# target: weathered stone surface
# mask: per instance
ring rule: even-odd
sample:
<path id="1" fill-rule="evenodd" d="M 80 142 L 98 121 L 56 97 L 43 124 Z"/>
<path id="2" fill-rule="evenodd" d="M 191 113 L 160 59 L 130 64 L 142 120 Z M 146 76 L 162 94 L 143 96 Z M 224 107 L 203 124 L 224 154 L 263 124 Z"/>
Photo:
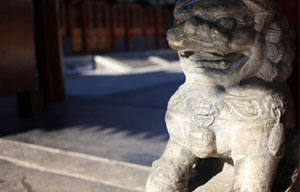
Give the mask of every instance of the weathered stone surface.
<path id="1" fill-rule="evenodd" d="M 84 181 L 98 183 L 99 185 L 107 186 L 113 188 L 125 189 L 123 191 L 144 191 L 144 188 L 149 171 L 149 167 L 133 164 L 96 157 L 78 153 L 45 147 L 14 141 L 0 139 L 0 160 L 7 161 L 12 163 L 18 166 L 27 168 L 47 173 L 54 175 L 60 175 L 77 179 Z M 1 167 L 0 176 L 1 176 L 6 174 Z M 32 176 L 30 173 L 25 175 L 28 179 Z M 44 179 L 45 184 L 51 185 L 45 181 L 47 179 Z M 44 192 L 45 190 L 36 190 Z M 85 192 L 90 190 L 81 190 Z M 64 190 L 59 191 L 63 192 Z"/>
<path id="2" fill-rule="evenodd" d="M 132 192 L 132 191 L 95 182 L 88 181 L 72 177 L 54 174 L 53 173 L 38 171 L 33 169 L 17 166 L 9 162 L 0 160 L 0 191 L 3 192 L 100 192 Z"/>
<path id="3" fill-rule="evenodd" d="M 284 144 L 285 132 L 293 127 L 293 107 L 288 88 L 285 82 L 292 70 L 290 65 L 294 56 L 292 44 L 293 35 L 285 20 L 272 2 L 268 0 L 181 0 L 177 2 L 174 12 L 175 20 L 174 28 L 168 31 L 169 46 L 178 51 L 182 68 L 186 77 L 186 81 L 170 99 L 166 116 L 166 122 L 170 138 L 164 153 L 160 159 L 153 163 L 152 170 L 146 186 L 146 192 L 184 192 L 196 188 L 188 185 L 189 180 L 192 175 L 201 175 L 198 183 L 201 187 L 197 191 L 265 192 L 271 190 L 277 166 L 284 153 Z M 232 165 L 234 174 L 222 170 L 222 166 L 226 162 Z M 231 178 L 231 182 L 221 182 Z"/>

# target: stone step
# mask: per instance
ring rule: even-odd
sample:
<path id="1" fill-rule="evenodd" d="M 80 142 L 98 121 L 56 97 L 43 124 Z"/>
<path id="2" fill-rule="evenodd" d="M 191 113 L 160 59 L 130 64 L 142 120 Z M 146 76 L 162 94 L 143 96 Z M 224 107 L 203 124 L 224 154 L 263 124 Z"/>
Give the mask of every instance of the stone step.
<path id="1" fill-rule="evenodd" d="M 68 56 L 64 57 L 65 71 L 67 75 L 72 75 L 77 74 L 88 73 L 94 70 L 98 72 L 96 73 L 109 74 L 113 73 L 120 74 L 118 73 L 125 74 L 135 72 L 154 71 L 161 70 L 167 68 L 173 68 L 177 65 L 176 69 L 179 68 L 179 60 L 177 52 L 173 50 L 167 49 L 161 50 L 151 50 L 147 51 L 127 52 L 118 52 L 100 55 L 88 55 Z"/>
<path id="2" fill-rule="evenodd" d="M 130 192 L 132 191 L 100 183 L 88 181 L 74 177 L 66 176 L 43 171 L 39 171 L 35 169 L 28 168 L 16 165 L 7 161 L 0 160 L 0 191 L 3 192 Z"/>
<path id="3" fill-rule="evenodd" d="M 13 175 L 21 175 L 24 177 L 18 176 L 18 178 L 23 186 L 26 186 L 29 182 L 36 187 L 36 191 L 47 192 L 51 192 L 59 190 L 60 192 L 77 191 L 93 191 L 93 187 L 99 191 L 140 191 L 144 191 L 144 187 L 149 173 L 150 168 L 149 167 L 112 160 L 73 152 L 56 149 L 9 140 L 4 139 L 0 139 L 0 160 L 8 162 L 8 170 L 10 166 L 14 171 L 9 171 L 10 173 L 7 177 L 13 178 Z M 55 189 L 51 190 L 46 189 L 42 190 L 43 185 L 44 187 L 51 186 L 51 181 L 54 186 L 56 182 L 61 183 L 61 187 L 57 185 Z M 91 189 L 81 190 L 77 190 L 81 187 L 91 187 Z M 11 166 L 16 166 L 20 168 L 14 170 Z M 71 183 L 68 185 L 61 181 L 66 179 L 66 183 Z M 103 190 L 98 188 L 98 187 L 104 186 Z M 110 188 L 115 188 L 119 190 L 110 190 Z M 7 183 L 5 178 L 3 183 Z M 77 184 L 76 180 L 81 180 Z M 3 169 L 1 164 L 1 173 Z M 15 189 L 11 189 L 9 192 L 13 191 Z M 28 179 L 32 177 L 32 181 Z M 95 183 L 92 185 L 88 184 L 90 183 Z M 23 175 L 18 173 L 24 173 Z"/>
<path id="4" fill-rule="evenodd" d="M 174 65 L 179 67 L 179 59 L 176 51 L 170 50 L 151 50 L 153 51 L 137 52 L 133 52 L 115 53 L 103 55 L 99 55 L 95 56 L 95 64 L 97 68 L 101 70 L 106 69 L 120 73 L 128 73 L 137 72 L 152 71 L 161 70 L 167 68 L 173 68 Z"/>

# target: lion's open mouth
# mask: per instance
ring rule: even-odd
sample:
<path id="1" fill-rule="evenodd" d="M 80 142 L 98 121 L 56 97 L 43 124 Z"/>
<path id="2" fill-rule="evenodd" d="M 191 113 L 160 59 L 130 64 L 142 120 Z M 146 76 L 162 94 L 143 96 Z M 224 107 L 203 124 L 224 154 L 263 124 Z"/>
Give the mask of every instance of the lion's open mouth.
<path id="1" fill-rule="evenodd" d="M 188 67 L 195 68 L 200 68 L 209 71 L 225 73 L 229 72 L 243 65 L 248 59 L 248 58 L 247 54 L 243 53 L 230 53 L 226 54 L 214 52 L 200 52 L 198 51 L 196 52 L 188 50 L 183 50 L 185 51 L 180 51 L 179 53 L 182 58 L 187 59 L 192 62 L 188 62 Z"/>

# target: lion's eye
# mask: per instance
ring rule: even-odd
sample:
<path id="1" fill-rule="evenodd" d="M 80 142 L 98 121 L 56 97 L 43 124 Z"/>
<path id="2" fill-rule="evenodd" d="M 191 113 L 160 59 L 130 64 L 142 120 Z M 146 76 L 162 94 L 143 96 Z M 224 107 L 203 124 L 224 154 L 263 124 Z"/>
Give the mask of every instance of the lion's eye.
<path id="1" fill-rule="evenodd" d="M 232 30 L 236 28 L 237 24 L 236 20 L 234 18 L 230 17 L 225 17 L 227 18 L 222 18 L 220 19 L 216 22 L 217 26 L 225 30 Z"/>

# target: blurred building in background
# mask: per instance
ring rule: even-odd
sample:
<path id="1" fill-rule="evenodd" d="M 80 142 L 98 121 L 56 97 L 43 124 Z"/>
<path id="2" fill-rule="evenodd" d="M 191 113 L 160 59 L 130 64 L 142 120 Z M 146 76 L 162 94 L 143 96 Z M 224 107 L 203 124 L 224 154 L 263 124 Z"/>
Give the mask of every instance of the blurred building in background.
<path id="1" fill-rule="evenodd" d="M 173 22 L 173 11 L 174 1 L 160 0 L 161 1 L 151 0 L 128 1 L 120 0 L 59 0 L 59 12 L 60 30 L 63 40 L 63 50 L 65 55 L 113 52 L 122 51 L 140 51 L 150 49 L 154 49 L 167 48 L 168 46 L 165 38 L 167 29 L 170 28 Z"/>
<path id="2" fill-rule="evenodd" d="M 167 29 L 172 25 L 172 11 L 176 0 L 60 0 L 11 0 L 1 1 L 0 14 L 0 96 L 17 94 L 18 109 L 20 116 L 26 116 L 32 112 L 39 111 L 47 104 L 66 100 L 64 65 L 63 60 L 64 55 L 98 54 L 100 53 L 167 48 L 167 44 L 165 38 Z M 280 0 L 273 0 L 279 3 L 290 23 L 296 32 L 296 45 L 299 46 L 299 16 L 299 1 L 295 0 L 288 1 Z M 297 107 L 299 98 L 298 92 L 299 88 L 299 53 L 294 63 L 294 71 L 289 81 Z"/>

